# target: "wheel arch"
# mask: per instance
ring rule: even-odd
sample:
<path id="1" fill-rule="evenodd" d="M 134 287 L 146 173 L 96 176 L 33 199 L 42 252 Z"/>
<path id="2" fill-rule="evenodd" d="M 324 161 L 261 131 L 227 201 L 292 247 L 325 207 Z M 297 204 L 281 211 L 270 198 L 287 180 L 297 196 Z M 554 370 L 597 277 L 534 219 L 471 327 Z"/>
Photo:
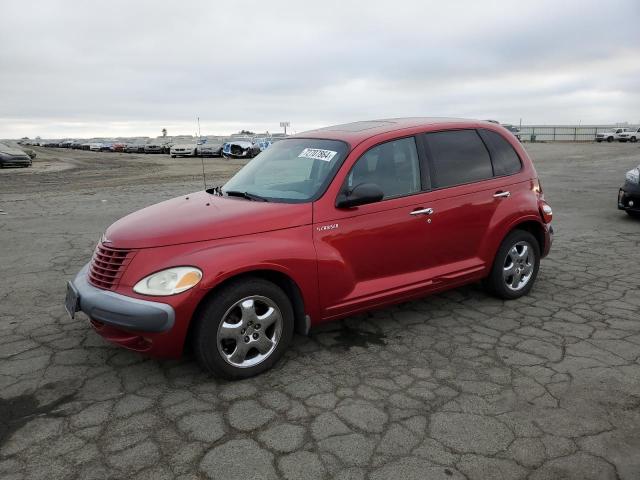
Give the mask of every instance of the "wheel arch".
<path id="1" fill-rule="evenodd" d="M 237 281 L 248 278 L 260 278 L 271 282 L 280 287 L 285 293 L 291 302 L 294 313 L 294 331 L 299 334 L 303 335 L 307 335 L 310 327 L 310 319 L 306 313 L 304 300 L 301 289 L 293 278 L 286 274 L 277 270 L 264 268 L 254 270 L 244 271 L 230 276 L 213 286 L 200 300 L 193 314 L 185 340 L 185 348 L 190 345 L 196 318 L 207 301 L 223 288 L 228 285 Z"/>
<path id="2" fill-rule="evenodd" d="M 499 250 L 500 246 L 506 237 L 514 231 L 519 229 L 530 233 L 537 239 L 540 251 L 542 257 L 547 250 L 545 229 L 540 218 L 533 215 L 528 215 L 527 217 L 519 219 L 502 227 L 500 235 L 494 238 L 494 241 L 489 248 L 487 258 L 489 262 L 488 265 L 492 265 Z"/>
<path id="3" fill-rule="evenodd" d="M 543 226 L 539 221 L 531 220 L 525 220 L 525 221 L 518 223 L 509 230 L 505 236 L 510 234 L 513 231 L 518 229 L 526 231 L 532 234 L 536 238 L 541 253 L 545 251 L 546 245 L 545 231 Z"/>

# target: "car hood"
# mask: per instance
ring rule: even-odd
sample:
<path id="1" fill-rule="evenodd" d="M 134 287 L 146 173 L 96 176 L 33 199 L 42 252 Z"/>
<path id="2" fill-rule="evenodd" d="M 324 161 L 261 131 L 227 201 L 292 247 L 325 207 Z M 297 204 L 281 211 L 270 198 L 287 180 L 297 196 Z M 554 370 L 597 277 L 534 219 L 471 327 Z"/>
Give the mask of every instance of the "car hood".
<path id="1" fill-rule="evenodd" d="M 251 147 L 253 145 L 251 142 L 245 141 L 229 141 L 231 142 L 226 142 L 230 145 L 236 145 L 246 149 Z"/>
<path id="2" fill-rule="evenodd" d="M 0 144 L 0 153 L 13 156 L 27 156 L 27 154 L 21 150 L 20 149 L 3 144 Z"/>
<path id="3" fill-rule="evenodd" d="M 240 236 L 290 228 L 312 223 L 312 203 L 293 204 L 252 201 L 241 198 L 222 197 L 201 191 L 162 202 L 127 215 L 110 226 L 104 234 L 111 247 L 132 249 L 165 246 Z"/>

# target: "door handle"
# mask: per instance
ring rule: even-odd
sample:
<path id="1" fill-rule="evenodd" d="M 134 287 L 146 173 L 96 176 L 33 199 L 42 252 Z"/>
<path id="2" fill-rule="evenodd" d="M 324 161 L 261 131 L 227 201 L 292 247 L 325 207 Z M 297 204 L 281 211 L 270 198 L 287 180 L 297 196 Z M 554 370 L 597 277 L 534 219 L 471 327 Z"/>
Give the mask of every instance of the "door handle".
<path id="1" fill-rule="evenodd" d="M 509 191 L 498 191 L 500 192 L 496 192 L 493 196 L 495 198 L 507 198 L 511 195 Z"/>
<path id="2" fill-rule="evenodd" d="M 433 213 L 433 209 L 431 208 L 424 208 L 420 209 L 414 210 L 410 212 L 410 215 L 430 215 Z"/>

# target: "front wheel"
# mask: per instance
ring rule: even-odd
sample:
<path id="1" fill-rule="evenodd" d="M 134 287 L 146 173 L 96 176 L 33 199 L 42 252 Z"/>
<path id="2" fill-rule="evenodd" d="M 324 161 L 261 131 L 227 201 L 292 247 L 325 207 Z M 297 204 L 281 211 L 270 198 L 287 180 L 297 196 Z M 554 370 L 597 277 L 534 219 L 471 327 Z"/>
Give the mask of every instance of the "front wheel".
<path id="1" fill-rule="evenodd" d="M 503 241 L 496 255 L 490 275 L 485 280 L 485 285 L 492 294 L 504 299 L 516 299 L 529 293 L 535 281 L 539 269 L 540 247 L 535 237 L 529 232 L 522 230 L 513 230 Z"/>
<path id="2" fill-rule="evenodd" d="M 217 376 L 230 380 L 247 378 L 268 370 L 282 357 L 292 338 L 294 323 L 293 309 L 290 300 L 281 288 L 271 282 L 258 278 L 249 278 L 229 284 L 213 294 L 204 304 L 196 319 L 193 340 L 195 354 L 201 366 Z"/>
<path id="3" fill-rule="evenodd" d="M 607 142 L 611 143 L 614 140 L 613 137 L 608 137 L 607 140 Z"/>
<path id="4" fill-rule="evenodd" d="M 626 212 L 630 217 L 640 219 L 640 212 L 636 211 L 626 210 Z"/>
<path id="5" fill-rule="evenodd" d="M 637 137 L 633 136 L 635 137 L 631 137 L 630 140 L 630 141 L 634 143 L 637 142 Z"/>

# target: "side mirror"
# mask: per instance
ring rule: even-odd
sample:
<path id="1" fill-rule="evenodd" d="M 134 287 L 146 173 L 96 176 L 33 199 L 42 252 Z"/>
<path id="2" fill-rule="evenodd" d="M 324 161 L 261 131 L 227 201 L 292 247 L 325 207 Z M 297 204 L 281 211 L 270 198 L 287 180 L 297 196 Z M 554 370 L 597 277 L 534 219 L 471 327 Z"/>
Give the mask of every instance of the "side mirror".
<path id="1" fill-rule="evenodd" d="M 373 183 L 363 183 L 356 186 L 351 191 L 343 191 L 338 197 L 336 201 L 336 207 L 341 208 L 348 208 L 380 201 L 384 197 L 384 193 L 378 185 Z"/>

